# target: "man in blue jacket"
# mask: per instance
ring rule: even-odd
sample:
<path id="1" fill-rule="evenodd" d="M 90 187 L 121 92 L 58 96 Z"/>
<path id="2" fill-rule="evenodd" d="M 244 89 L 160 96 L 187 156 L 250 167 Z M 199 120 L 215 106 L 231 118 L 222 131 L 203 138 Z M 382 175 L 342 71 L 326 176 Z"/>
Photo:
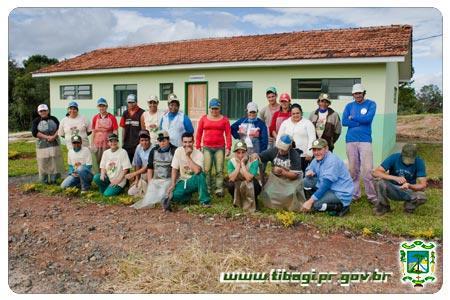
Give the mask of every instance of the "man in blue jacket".
<path id="1" fill-rule="evenodd" d="M 352 197 L 354 187 L 349 172 L 345 166 L 343 161 L 330 151 L 327 141 L 321 138 L 314 141 L 311 148 L 313 151 L 314 159 L 306 169 L 304 181 L 304 187 L 307 200 L 302 207 L 302 211 L 307 212 L 313 209 L 316 211 L 326 211 L 332 215 L 342 216 L 348 212 Z"/>
<path id="2" fill-rule="evenodd" d="M 353 180 L 354 187 L 353 200 L 357 200 L 361 197 L 360 182 L 360 176 L 363 180 L 366 194 L 370 203 L 374 203 L 376 196 L 371 173 L 373 166 L 373 158 L 371 130 L 372 122 L 376 112 L 376 103 L 369 99 L 365 99 L 366 92 L 362 84 L 355 84 L 352 89 L 352 93 L 354 101 L 346 105 L 343 114 L 342 125 L 348 127 L 346 138 L 346 150 L 349 163 L 350 174 Z"/>

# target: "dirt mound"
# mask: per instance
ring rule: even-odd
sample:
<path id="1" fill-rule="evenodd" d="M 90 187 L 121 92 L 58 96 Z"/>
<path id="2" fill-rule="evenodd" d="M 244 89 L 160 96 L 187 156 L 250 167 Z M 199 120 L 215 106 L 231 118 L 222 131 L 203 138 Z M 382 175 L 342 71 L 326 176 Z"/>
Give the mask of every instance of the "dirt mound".
<path id="1" fill-rule="evenodd" d="M 422 115 L 418 115 L 398 116 L 397 123 L 397 141 L 409 141 L 414 140 L 417 142 L 438 142 L 442 143 L 443 137 L 443 119 L 442 114 L 426 114 Z"/>

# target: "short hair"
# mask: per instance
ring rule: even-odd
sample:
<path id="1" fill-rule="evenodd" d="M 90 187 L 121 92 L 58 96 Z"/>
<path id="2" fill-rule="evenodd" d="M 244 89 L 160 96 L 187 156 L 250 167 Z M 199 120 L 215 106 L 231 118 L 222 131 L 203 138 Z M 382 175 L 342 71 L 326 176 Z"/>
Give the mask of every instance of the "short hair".
<path id="1" fill-rule="evenodd" d="M 295 103 L 290 106 L 290 110 L 292 111 L 292 109 L 297 108 L 299 109 L 302 114 L 303 112 L 301 105 L 297 103 Z"/>
<path id="2" fill-rule="evenodd" d="M 184 132 L 182 135 L 181 139 L 183 140 L 183 139 L 187 137 L 187 138 L 191 138 L 194 139 L 194 137 L 193 133 L 189 132 Z"/>

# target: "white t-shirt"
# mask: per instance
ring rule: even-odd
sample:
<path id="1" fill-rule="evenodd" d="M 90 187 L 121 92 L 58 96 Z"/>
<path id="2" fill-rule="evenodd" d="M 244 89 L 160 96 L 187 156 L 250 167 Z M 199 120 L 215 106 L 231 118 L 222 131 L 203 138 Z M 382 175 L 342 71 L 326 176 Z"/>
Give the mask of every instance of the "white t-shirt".
<path id="1" fill-rule="evenodd" d="M 71 137 L 74 135 L 79 135 L 82 139 L 82 146 L 89 147 L 89 142 L 87 132 L 92 131 L 91 127 L 89 123 L 84 116 L 78 115 L 76 118 L 66 117 L 61 120 L 58 132 L 59 136 L 64 136 L 64 138 L 67 149 L 72 149 Z"/>
<path id="2" fill-rule="evenodd" d="M 72 149 L 71 148 L 68 152 L 68 164 L 73 166 L 76 170 L 80 165 L 91 165 L 92 167 L 92 155 L 88 147 L 82 146 L 83 147 L 79 150 L 81 151 L 76 152 Z"/>
<path id="3" fill-rule="evenodd" d="M 145 129 L 149 130 L 152 145 L 156 145 L 158 144 L 157 137 L 157 131 L 159 130 L 159 126 L 162 115 L 162 113 L 158 111 L 156 113 L 152 114 L 151 115 L 149 111 L 145 111 L 143 114 L 144 121 L 145 125 Z"/>
<path id="4" fill-rule="evenodd" d="M 110 149 L 106 150 L 103 154 L 100 164 L 100 168 L 106 170 L 106 173 L 110 181 L 120 176 L 121 171 L 132 167 L 126 150 L 120 148 L 114 152 Z M 126 184 L 126 178 L 124 177 L 122 181 L 118 185 L 123 188 Z"/>
<path id="5" fill-rule="evenodd" d="M 186 150 L 182 147 L 178 147 L 175 152 L 172 161 L 171 166 L 176 169 L 180 171 L 180 178 L 184 180 L 186 180 L 190 178 L 194 175 L 194 172 L 189 168 L 185 151 Z M 191 154 L 191 158 L 194 162 L 194 163 L 198 165 L 203 169 L 203 164 L 204 160 L 202 152 L 194 148 L 193 152 Z"/>
<path id="6" fill-rule="evenodd" d="M 323 113 L 319 111 L 318 116 L 318 118 L 316 124 L 316 131 L 317 135 L 319 138 L 323 136 L 322 135 L 325 129 L 326 121 L 328 113 L 328 110 L 327 110 Z"/>
<path id="7" fill-rule="evenodd" d="M 316 139 L 316 135 L 315 128 L 313 124 L 310 120 L 303 118 L 297 123 L 292 123 L 292 118 L 288 118 L 282 123 L 278 132 L 277 137 L 277 142 L 281 136 L 286 134 L 292 137 L 295 142 L 297 148 L 302 150 L 303 152 L 301 156 L 304 157 L 306 156 L 304 155 L 313 156 L 312 150 L 309 150 L 312 146 L 313 141 Z"/>

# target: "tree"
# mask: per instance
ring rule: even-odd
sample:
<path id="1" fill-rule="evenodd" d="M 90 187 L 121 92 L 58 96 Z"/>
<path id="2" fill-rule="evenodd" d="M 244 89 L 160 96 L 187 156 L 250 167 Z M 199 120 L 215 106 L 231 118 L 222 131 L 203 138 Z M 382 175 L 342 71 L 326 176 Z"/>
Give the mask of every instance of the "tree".
<path id="1" fill-rule="evenodd" d="M 49 65 L 55 64 L 59 61 L 54 58 L 49 58 L 44 55 L 33 55 L 23 61 L 23 67 L 22 71 L 16 71 L 13 67 L 18 65 L 15 62 L 10 60 L 10 72 L 9 77 L 10 81 L 9 118 L 9 130 L 26 130 L 30 128 L 31 121 L 37 116 L 36 108 L 39 104 L 44 103 L 49 104 L 49 78 L 32 78 L 32 72 Z"/>
<path id="2" fill-rule="evenodd" d="M 442 93 L 438 86 L 437 86 L 433 84 L 429 84 L 431 85 L 426 85 L 421 88 L 419 93 L 417 94 L 417 98 L 419 102 L 423 105 L 424 111 L 428 113 L 442 113 L 443 98 Z"/>
<path id="3" fill-rule="evenodd" d="M 413 114 L 417 114 L 422 113 L 423 109 L 421 103 L 419 103 L 416 97 L 415 89 L 411 85 L 413 82 L 402 83 L 399 87 L 398 104 L 398 114 L 402 115 Z"/>

